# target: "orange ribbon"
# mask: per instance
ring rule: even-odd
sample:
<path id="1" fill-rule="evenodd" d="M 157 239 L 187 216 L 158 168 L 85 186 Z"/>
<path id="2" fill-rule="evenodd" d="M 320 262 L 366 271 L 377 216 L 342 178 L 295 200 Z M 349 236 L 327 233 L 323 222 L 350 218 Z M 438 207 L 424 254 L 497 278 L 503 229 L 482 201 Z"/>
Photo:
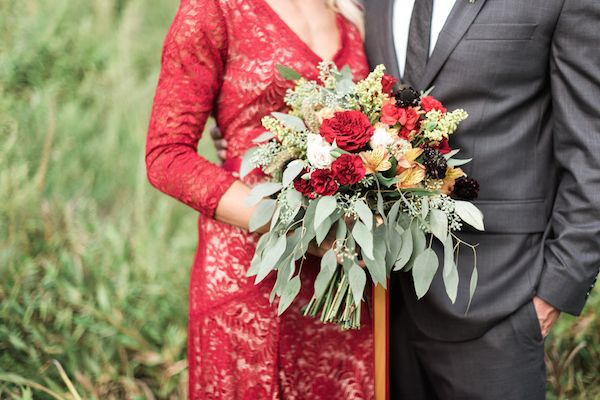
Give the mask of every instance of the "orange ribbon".
<path id="1" fill-rule="evenodd" d="M 388 377 L 389 365 L 389 292 L 380 285 L 373 287 L 373 327 L 374 349 L 374 368 L 375 400 L 389 400 L 389 381 Z M 389 289 L 389 280 L 387 286 Z"/>

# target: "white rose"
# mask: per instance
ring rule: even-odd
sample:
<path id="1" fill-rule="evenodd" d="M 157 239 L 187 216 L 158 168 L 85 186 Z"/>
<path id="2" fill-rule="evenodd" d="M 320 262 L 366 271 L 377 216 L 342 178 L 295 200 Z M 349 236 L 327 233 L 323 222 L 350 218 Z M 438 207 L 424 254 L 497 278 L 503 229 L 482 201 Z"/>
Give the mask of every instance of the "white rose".
<path id="1" fill-rule="evenodd" d="M 386 147 L 390 145 L 394 142 L 394 138 L 390 134 L 386 128 L 382 127 L 377 127 L 374 131 L 369 143 L 371 148 L 375 149 L 381 147 Z"/>
<path id="2" fill-rule="evenodd" d="M 333 158 L 331 154 L 331 150 L 333 149 L 332 145 L 327 142 L 322 136 L 315 134 L 309 133 L 307 136 L 307 157 L 311 165 L 317 168 L 328 168 L 331 164 L 333 162 Z"/>

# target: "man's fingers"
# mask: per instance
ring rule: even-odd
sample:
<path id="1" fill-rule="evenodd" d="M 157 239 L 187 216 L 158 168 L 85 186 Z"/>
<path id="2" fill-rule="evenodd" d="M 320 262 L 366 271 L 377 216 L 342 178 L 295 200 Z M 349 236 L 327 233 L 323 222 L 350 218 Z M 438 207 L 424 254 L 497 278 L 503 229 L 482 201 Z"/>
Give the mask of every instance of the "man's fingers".
<path id="1" fill-rule="evenodd" d="M 209 133 L 213 140 L 218 140 L 222 139 L 222 137 L 220 129 L 215 125 L 209 129 Z"/>

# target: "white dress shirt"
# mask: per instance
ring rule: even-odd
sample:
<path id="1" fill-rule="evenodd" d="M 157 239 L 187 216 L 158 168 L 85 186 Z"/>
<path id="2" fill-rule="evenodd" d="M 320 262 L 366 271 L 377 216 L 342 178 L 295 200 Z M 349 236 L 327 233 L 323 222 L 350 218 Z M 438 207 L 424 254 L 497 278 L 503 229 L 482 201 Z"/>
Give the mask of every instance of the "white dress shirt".
<path id="1" fill-rule="evenodd" d="M 412 12 L 415 0 L 394 0 L 393 13 L 393 36 L 396 53 L 398 60 L 398 64 L 401 76 L 403 76 L 405 67 L 409 30 Z M 433 0 L 432 21 L 431 27 L 429 55 L 431 55 L 435 47 L 438 37 L 454 5 L 456 0 Z"/>

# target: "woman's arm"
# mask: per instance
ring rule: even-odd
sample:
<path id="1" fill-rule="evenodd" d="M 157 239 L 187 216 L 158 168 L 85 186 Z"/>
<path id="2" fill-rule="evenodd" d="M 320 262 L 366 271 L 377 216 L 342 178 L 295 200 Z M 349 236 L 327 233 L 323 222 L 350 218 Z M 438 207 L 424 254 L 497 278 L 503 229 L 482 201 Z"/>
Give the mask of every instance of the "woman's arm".
<path id="1" fill-rule="evenodd" d="M 222 82 L 227 49 L 227 39 L 226 22 L 215 0 L 183 0 L 165 40 L 163 51 L 161 70 L 155 96 L 146 144 L 146 163 L 148 179 L 153 186 L 209 217 L 216 217 L 242 227 L 247 227 L 246 214 L 250 212 L 243 205 L 243 195 L 249 190 L 238 180 L 216 215 L 215 211 L 222 198 L 237 180 L 233 175 L 197 154 L 197 147 L 206 122 L 212 110 Z"/>

